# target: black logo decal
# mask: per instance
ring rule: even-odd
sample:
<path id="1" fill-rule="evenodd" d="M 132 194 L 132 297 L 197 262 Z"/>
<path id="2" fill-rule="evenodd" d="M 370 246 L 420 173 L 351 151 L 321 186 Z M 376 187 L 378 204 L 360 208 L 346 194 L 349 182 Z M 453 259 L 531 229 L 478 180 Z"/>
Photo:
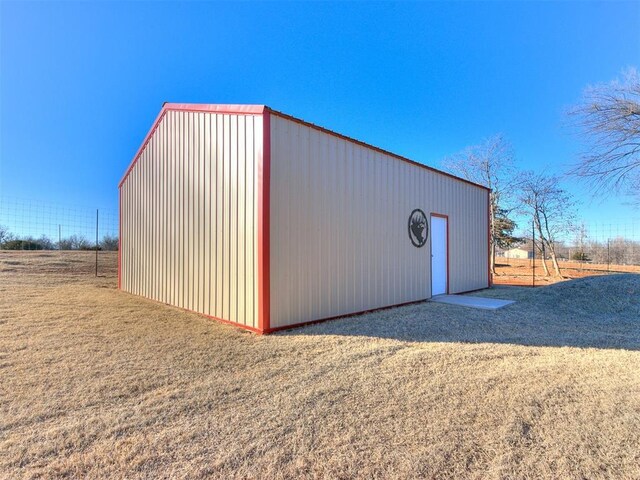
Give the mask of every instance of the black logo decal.
<path id="1" fill-rule="evenodd" d="M 423 211 L 419 209 L 415 209 L 410 213 L 408 224 L 408 231 L 410 240 L 414 246 L 420 248 L 426 243 L 428 236 L 428 226 L 426 217 Z"/>

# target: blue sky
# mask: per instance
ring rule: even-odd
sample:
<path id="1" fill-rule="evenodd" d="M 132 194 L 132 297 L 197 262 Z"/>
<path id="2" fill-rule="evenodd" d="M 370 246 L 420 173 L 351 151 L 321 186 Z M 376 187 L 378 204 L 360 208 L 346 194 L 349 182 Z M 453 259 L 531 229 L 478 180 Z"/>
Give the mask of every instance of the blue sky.
<path id="1" fill-rule="evenodd" d="M 513 143 L 521 168 L 561 172 L 566 164 L 575 161 L 580 145 L 564 125 L 564 111 L 578 100 L 585 85 L 614 79 L 626 66 L 640 66 L 640 3 L 517 2 L 455 3 L 226 3 L 0 2 L 0 196 L 117 210 L 117 185 L 163 102 L 262 103 L 438 168 L 443 158 L 500 131 Z M 591 222 L 627 222 L 639 214 L 616 197 L 593 201 L 584 189 L 568 180 L 568 186 L 583 202 L 581 214 Z"/>

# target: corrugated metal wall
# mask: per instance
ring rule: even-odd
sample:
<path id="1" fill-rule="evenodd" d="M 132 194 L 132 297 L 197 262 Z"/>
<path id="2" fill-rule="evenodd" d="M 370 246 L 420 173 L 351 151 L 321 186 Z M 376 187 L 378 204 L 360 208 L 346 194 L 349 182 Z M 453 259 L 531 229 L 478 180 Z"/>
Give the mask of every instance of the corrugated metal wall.
<path id="1" fill-rule="evenodd" d="M 221 114 L 168 110 L 121 187 L 121 289 L 159 301 L 251 327 L 258 327 L 256 161 L 262 155 L 263 119 L 261 115 Z"/>
<path id="2" fill-rule="evenodd" d="M 430 298 L 430 242 L 421 248 L 413 247 L 408 236 L 408 218 L 413 209 L 421 208 L 429 219 L 431 213 L 449 215 L 449 280 L 450 294 L 487 287 L 487 191 L 443 175 L 419 167 L 350 141 L 273 114 L 271 121 L 271 328 L 299 323 L 397 304 Z"/>

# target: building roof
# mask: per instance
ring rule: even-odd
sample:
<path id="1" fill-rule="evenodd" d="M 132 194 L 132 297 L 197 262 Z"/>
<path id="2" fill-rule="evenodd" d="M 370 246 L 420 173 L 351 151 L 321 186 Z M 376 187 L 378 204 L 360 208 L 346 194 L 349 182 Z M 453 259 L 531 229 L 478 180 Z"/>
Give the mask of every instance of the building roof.
<path id="1" fill-rule="evenodd" d="M 337 137 L 357 144 L 405 162 L 477 187 L 489 191 L 488 187 L 476 183 L 430 166 L 415 161 L 373 145 L 336 132 L 329 129 L 273 109 L 265 105 L 245 104 L 201 104 L 169 103 L 165 102 L 160 112 L 136 153 L 133 159 L 119 183 L 119 187 L 121 187 L 164 116 L 169 111 L 183 111 L 217 113 L 255 115 L 267 112 Z"/>

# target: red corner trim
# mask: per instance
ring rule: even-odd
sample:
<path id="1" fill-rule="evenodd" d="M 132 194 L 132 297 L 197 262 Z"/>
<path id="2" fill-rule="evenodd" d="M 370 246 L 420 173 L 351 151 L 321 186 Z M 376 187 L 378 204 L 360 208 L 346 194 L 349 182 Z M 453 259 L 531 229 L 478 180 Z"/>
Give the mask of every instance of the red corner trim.
<path id="1" fill-rule="evenodd" d="M 118 232 L 118 289 L 121 289 L 121 269 L 122 235 L 122 190 L 123 189 L 119 188 L 119 214 L 118 221 L 119 219 Z"/>
<path id="2" fill-rule="evenodd" d="M 446 268 L 447 275 L 446 282 L 446 292 L 448 295 L 450 291 L 449 286 L 450 275 L 449 266 L 450 253 L 449 250 L 449 217 L 448 215 L 431 212 L 430 215 L 432 217 L 438 217 L 446 219 L 446 247 L 447 251 Z"/>
<path id="3" fill-rule="evenodd" d="M 487 272 L 488 280 L 488 289 L 492 286 L 491 259 L 491 216 L 490 207 L 491 209 L 490 198 L 491 190 L 488 190 L 487 193 L 487 244 L 488 251 L 487 249 L 487 264 L 488 274 Z"/>
<path id="4" fill-rule="evenodd" d="M 271 155 L 270 139 L 271 135 L 269 110 L 265 109 L 263 113 L 263 141 L 261 158 L 258 158 L 258 274 L 258 327 L 261 332 L 270 332 L 270 326 L 270 177 Z"/>

